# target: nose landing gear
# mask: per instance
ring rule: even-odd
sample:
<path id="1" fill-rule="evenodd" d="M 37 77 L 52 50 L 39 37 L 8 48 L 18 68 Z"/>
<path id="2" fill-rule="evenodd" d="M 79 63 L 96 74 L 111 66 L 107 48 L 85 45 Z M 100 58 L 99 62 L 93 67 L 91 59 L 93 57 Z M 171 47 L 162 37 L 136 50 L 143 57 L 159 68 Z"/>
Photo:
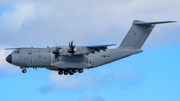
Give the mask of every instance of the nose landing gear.
<path id="1" fill-rule="evenodd" d="M 23 68 L 22 73 L 26 73 L 27 71 L 28 70 L 24 69 Z"/>
<path id="2" fill-rule="evenodd" d="M 26 73 L 27 71 L 25 67 L 20 67 L 20 69 L 24 69 L 22 71 L 22 73 Z"/>

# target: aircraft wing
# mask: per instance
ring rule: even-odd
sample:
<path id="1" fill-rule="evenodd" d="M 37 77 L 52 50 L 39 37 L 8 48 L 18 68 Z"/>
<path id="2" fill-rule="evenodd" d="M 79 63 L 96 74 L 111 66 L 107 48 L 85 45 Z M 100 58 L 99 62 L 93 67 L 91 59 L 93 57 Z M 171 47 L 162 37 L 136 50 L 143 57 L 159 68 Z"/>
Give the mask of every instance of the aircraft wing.
<path id="1" fill-rule="evenodd" d="M 108 46 L 113 46 L 117 44 L 109 44 L 107 45 L 98 45 L 86 46 L 82 46 L 76 47 L 76 49 L 74 55 L 79 55 L 93 53 L 96 51 L 99 52 L 101 50 L 105 51 L 106 50 Z M 61 54 L 62 55 L 71 55 L 71 53 L 66 52 L 63 50 Z"/>
<path id="2" fill-rule="evenodd" d="M 27 47 L 20 47 L 18 48 L 6 48 L 3 50 L 12 50 L 19 49 L 17 50 L 22 49 L 42 49 L 40 48 Z"/>
<path id="3" fill-rule="evenodd" d="M 98 45 L 90 46 L 86 46 L 89 51 L 90 49 L 90 52 L 95 52 L 95 51 L 99 52 L 100 50 L 104 50 L 105 51 L 106 50 L 108 46 L 113 46 L 117 44 L 109 44 L 107 45 Z"/>

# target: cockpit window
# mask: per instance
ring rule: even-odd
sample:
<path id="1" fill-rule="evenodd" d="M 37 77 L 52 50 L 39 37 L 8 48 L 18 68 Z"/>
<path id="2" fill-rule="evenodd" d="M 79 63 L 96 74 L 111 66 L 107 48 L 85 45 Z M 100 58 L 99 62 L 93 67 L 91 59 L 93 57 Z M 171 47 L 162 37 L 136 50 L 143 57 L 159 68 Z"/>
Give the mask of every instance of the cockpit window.
<path id="1" fill-rule="evenodd" d="M 19 54 L 19 50 L 16 50 L 12 52 L 15 54 Z"/>

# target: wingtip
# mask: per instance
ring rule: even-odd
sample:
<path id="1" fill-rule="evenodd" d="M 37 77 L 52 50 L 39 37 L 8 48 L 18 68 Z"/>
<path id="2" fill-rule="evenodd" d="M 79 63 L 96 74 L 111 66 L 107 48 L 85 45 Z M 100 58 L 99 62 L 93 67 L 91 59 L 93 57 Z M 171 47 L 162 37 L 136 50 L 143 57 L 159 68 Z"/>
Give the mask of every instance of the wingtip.
<path id="1" fill-rule="evenodd" d="M 174 23 L 178 21 L 176 21 L 163 21 L 166 23 Z"/>
<path id="2" fill-rule="evenodd" d="M 11 48 L 6 48 L 3 50 L 14 50 Z"/>
<path id="3" fill-rule="evenodd" d="M 175 23 L 179 21 L 171 21 L 171 23 Z"/>
<path id="4" fill-rule="evenodd" d="M 109 46 L 116 46 L 118 44 L 108 44 L 110 45 L 106 45 Z"/>

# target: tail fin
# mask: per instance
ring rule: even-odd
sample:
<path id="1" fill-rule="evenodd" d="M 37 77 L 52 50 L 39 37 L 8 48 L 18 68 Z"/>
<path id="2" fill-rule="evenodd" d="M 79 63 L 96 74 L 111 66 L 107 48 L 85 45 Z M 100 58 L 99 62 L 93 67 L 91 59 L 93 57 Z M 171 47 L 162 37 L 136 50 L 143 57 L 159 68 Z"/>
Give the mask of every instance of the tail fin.
<path id="1" fill-rule="evenodd" d="M 127 34 L 123 40 L 119 47 L 132 47 L 136 49 L 141 49 L 142 46 L 151 32 L 155 26 L 155 24 L 170 23 L 175 22 L 173 21 L 154 22 L 145 22 L 137 20 L 134 20 L 132 26 Z"/>

